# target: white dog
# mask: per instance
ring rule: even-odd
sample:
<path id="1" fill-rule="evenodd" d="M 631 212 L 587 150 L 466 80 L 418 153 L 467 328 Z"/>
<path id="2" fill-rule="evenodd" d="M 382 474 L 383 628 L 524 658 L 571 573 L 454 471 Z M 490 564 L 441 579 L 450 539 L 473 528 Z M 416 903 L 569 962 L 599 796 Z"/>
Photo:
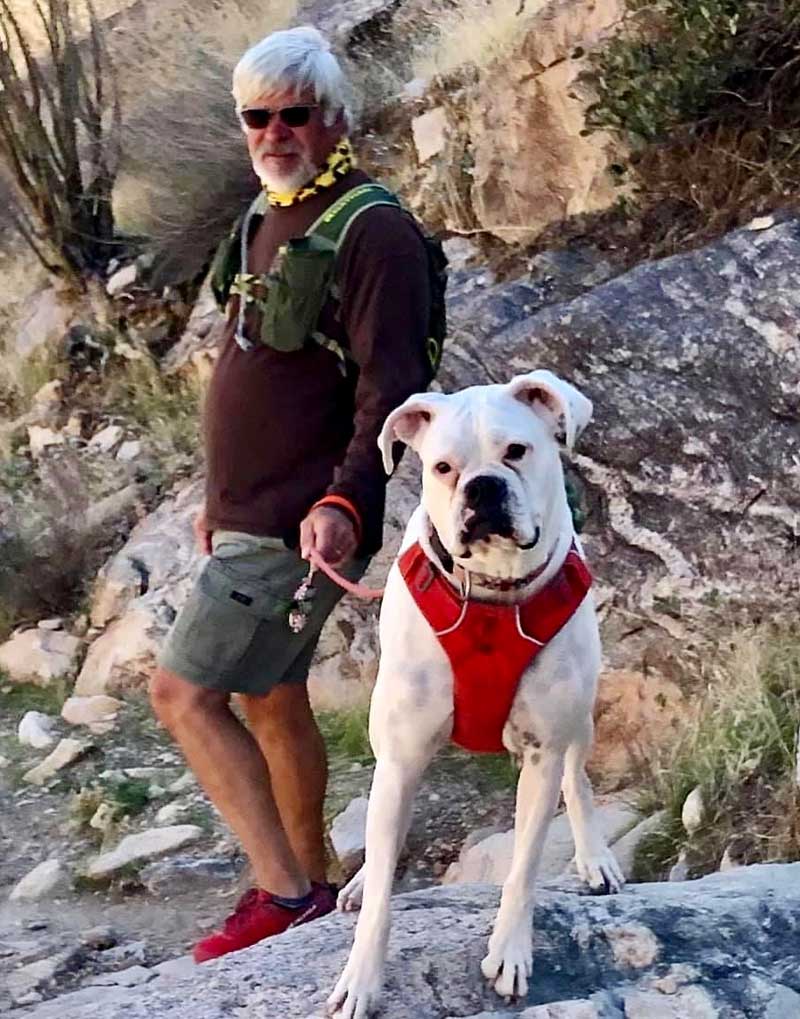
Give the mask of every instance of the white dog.
<path id="1" fill-rule="evenodd" d="M 595 822 L 592 792 L 584 767 L 593 739 L 592 713 L 601 658 L 597 620 L 566 497 L 558 441 L 562 432 L 569 450 L 591 417 L 592 405 L 582 394 L 547 370 L 515 377 L 509 384 L 474 387 L 448 396 L 434 393 L 413 396 L 388 417 L 379 440 L 387 472 L 392 470 L 392 443 L 400 439 L 418 452 L 424 467 L 422 501 L 409 522 L 399 557 L 389 574 L 380 619 L 381 662 L 370 710 L 369 732 L 376 763 L 368 811 L 365 865 L 339 895 L 340 910 L 362 907 L 349 960 L 327 1004 L 345 1019 L 364 1019 L 376 1004 L 382 983 L 390 923 L 390 895 L 396 863 L 410 824 L 412 802 L 421 774 L 440 746 L 457 732 L 462 745 L 488 749 L 499 740 L 522 766 L 517 789 L 513 861 L 481 969 L 500 996 L 525 996 L 531 971 L 534 882 L 542 848 L 562 790 L 573 833 L 577 871 L 594 890 L 619 891 L 624 879 Z M 480 699 L 493 691 L 494 672 L 527 641 L 526 662 L 501 714 L 489 703 L 483 718 Z M 467 645 L 483 655 L 486 633 L 503 637 L 486 660 L 487 671 L 454 681 L 454 663 Z M 567 613 L 544 634 L 522 606 L 550 591 L 549 607 Z M 422 615 L 421 592 L 436 584 L 439 601 L 432 624 Z M 482 633 L 453 649 L 445 636 L 469 630 L 472 612 Z M 454 705 L 454 692 L 460 682 L 464 703 Z M 486 731 L 486 719 L 495 723 L 496 733 Z"/>

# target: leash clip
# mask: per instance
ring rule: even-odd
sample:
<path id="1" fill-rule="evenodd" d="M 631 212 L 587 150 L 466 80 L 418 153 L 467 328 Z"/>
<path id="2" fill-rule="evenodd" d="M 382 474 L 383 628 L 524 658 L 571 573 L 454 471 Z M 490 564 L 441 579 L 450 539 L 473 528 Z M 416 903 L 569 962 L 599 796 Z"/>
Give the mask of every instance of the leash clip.
<path id="1" fill-rule="evenodd" d="M 308 573 L 298 587 L 293 596 L 288 616 L 289 628 L 296 634 L 300 633 L 306 625 L 311 612 L 314 593 L 312 585 L 316 567 L 311 563 Z"/>

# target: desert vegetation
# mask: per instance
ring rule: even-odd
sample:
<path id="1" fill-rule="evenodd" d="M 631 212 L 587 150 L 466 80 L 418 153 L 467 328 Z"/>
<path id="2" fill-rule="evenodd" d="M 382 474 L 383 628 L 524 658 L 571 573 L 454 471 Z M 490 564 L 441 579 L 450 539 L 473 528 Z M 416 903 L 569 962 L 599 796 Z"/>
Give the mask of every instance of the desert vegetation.
<path id="1" fill-rule="evenodd" d="M 594 56 L 590 79 L 599 97 L 588 113 L 588 128 L 611 130 L 632 152 L 622 156 L 614 168 L 625 186 L 629 215 L 641 218 L 653 255 L 669 253 L 707 240 L 737 226 L 760 213 L 782 207 L 796 207 L 800 190 L 800 4 L 795 0 L 626 0 L 627 17 L 620 33 Z"/>
<path id="2" fill-rule="evenodd" d="M 795 626 L 764 625 L 736 630 L 720 643 L 716 654 L 704 664 L 696 695 L 696 711 L 678 741 L 651 763 L 640 806 L 646 815 L 663 808 L 667 820 L 661 832 L 646 839 L 639 847 L 638 866 L 642 878 L 665 878 L 680 857 L 693 876 L 716 870 L 725 856 L 734 864 L 800 859 L 800 790 L 797 779 L 797 757 L 800 720 L 800 634 Z M 688 835 L 681 817 L 687 797 L 696 789 L 702 806 L 699 822 Z"/>

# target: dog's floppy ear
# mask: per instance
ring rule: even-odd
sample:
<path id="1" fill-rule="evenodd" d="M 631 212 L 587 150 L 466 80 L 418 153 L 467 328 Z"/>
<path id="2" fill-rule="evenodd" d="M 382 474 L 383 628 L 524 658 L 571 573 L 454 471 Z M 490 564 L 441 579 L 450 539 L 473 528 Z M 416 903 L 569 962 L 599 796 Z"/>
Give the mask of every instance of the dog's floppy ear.
<path id="1" fill-rule="evenodd" d="M 509 392 L 516 399 L 529 406 L 552 426 L 554 433 L 564 432 L 567 449 L 571 451 L 577 439 L 592 417 L 593 403 L 575 388 L 548 370 L 541 369 L 514 378 L 508 385 Z"/>
<path id="2" fill-rule="evenodd" d="M 392 453 L 392 446 L 395 441 L 400 441 L 416 449 L 435 414 L 438 406 L 447 398 L 442 394 L 434 393 L 423 393 L 411 396 L 388 416 L 378 439 L 378 445 L 381 451 L 384 468 L 387 474 L 391 474 L 394 468 Z"/>

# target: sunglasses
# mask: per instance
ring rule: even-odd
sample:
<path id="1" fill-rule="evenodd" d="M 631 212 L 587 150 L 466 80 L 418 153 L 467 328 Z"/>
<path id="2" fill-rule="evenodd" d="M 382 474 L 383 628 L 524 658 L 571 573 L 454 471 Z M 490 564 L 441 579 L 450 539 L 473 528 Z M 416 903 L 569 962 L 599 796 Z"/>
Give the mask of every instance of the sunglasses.
<path id="1" fill-rule="evenodd" d="M 299 128 L 308 124 L 312 110 L 317 108 L 317 104 L 309 104 L 284 107 L 278 110 L 274 110 L 267 108 L 247 108 L 240 111 L 239 116 L 243 124 L 248 128 L 254 130 L 263 130 L 268 126 L 274 115 L 278 116 L 284 125 L 290 128 Z"/>

